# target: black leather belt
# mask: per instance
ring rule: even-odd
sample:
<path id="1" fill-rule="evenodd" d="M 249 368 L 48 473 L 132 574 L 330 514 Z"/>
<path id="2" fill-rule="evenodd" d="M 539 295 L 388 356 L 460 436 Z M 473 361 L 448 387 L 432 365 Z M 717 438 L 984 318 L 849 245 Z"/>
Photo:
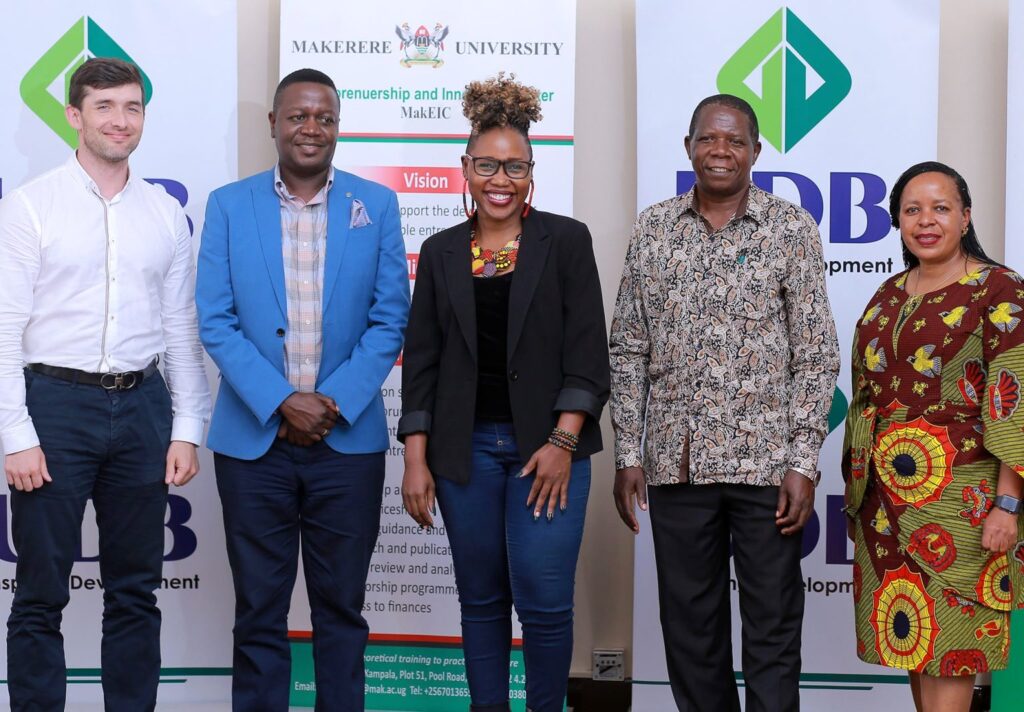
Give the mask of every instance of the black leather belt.
<path id="1" fill-rule="evenodd" d="M 98 386 L 111 391 L 123 391 L 132 389 L 142 384 L 145 379 L 157 372 L 157 360 L 154 360 L 142 370 L 113 373 L 92 373 L 76 369 L 52 366 L 44 364 L 28 364 L 27 368 L 31 371 L 62 380 L 85 385 Z"/>

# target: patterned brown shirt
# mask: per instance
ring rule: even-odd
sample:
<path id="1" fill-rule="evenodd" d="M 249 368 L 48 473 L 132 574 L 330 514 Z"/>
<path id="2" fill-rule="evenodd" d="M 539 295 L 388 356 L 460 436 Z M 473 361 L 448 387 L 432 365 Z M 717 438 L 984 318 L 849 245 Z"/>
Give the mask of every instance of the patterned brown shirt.
<path id="1" fill-rule="evenodd" d="M 713 232 L 696 208 L 693 190 L 645 209 L 638 218 L 630 242 L 615 310 L 610 341 L 612 374 L 611 412 L 615 436 L 616 467 L 642 466 L 650 486 L 682 482 L 779 485 L 788 468 L 813 474 L 827 429 L 827 421 L 839 365 L 837 338 L 826 290 L 822 247 L 816 223 L 805 210 L 751 185 L 745 206 L 722 228 Z"/>

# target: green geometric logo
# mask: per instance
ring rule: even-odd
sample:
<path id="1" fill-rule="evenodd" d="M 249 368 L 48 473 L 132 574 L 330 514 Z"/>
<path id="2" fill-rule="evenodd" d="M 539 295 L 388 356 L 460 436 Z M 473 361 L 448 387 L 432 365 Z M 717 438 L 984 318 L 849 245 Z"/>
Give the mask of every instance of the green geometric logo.
<path id="1" fill-rule="evenodd" d="M 828 418 L 828 432 L 830 433 L 840 426 L 846 419 L 849 403 L 844 393 L 836 386 Z"/>
<path id="2" fill-rule="evenodd" d="M 111 57 L 134 63 L 131 57 L 91 18 L 85 16 L 76 21 L 64 34 L 31 68 L 24 77 L 20 86 L 20 93 L 26 105 L 48 126 L 73 149 L 77 148 L 77 133 L 67 122 L 65 113 L 71 76 L 78 67 L 91 57 Z M 148 104 L 152 96 L 152 85 L 147 75 L 142 71 L 144 102 Z"/>
<path id="3" fill-rule="evenodd" d="M 852 83 L 851 75 L 839 59 L 807 26 L 791 9 L 781 8 L 748 39 L 720 70 L 717 79 L 718 91 L 735 95 L 749 102 L 757 115 L 762 136 L 781 153 L 789 151 L 837 106 L 849 93 Z M 757 95 L 746 82 L 760 68 L 761 96 Z M 808 66 L 823 83 L 808 95 Z"/>

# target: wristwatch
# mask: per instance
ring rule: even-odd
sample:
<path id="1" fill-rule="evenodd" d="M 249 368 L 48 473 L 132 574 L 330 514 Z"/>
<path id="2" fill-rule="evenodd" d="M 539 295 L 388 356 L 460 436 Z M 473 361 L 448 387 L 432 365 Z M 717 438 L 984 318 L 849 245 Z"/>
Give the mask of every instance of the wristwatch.
<path id="1" fill-rule="evenodd" d="M 789 469 L 805 477 L 811 481 L 812 485 L 816 488 L 820 482 L 821 476 L 821 471 L 815 471 L 811 473 L 802 469 L 791 467 Z"/>
<path id="2" fill-rule="evenodd" d="M 1012 515 L 1018 514 L 1022 509 L 1022 501 L 1019 499 L 1006 494 L 996 496 L 994 502 L 994 506 Z"/>

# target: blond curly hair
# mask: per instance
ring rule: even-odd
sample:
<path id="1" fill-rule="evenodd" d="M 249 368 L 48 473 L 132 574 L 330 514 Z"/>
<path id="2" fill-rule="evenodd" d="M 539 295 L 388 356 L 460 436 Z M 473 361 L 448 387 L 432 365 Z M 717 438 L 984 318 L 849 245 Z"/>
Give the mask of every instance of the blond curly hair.
<path id="1" fill-rule="evenodd" d="M 541 120 L 540 92 L 537 88 L 523 85 L 515 80 L 515 74 L 510 74 L 506 77 L 504 72 L 499 72 L 497 76 L 483 81 L 475 81 L 468 84 L 463 94 L 463 112 L 471 125 L 471 139 L 480 134 L 493 128 L 510 127 L 527 136 L 531 123 Z"/>

